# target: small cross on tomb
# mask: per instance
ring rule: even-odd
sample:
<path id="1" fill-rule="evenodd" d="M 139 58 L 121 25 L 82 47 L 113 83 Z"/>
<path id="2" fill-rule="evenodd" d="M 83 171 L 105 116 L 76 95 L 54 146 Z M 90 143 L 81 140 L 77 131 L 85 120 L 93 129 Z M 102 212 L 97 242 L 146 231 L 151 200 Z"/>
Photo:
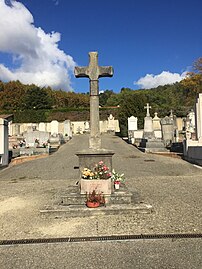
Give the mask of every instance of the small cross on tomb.
<path id="1" fill-rule="evenodd" d="M 148 102 L 147 104 L 148 105 L 143 108 L 148 110 L 147 111 L 147 112 L 146 116 L 149 117 L 150 117 L 150 114 L 149 109 L 151 109 L 151 105 L 150 107 Z"/>

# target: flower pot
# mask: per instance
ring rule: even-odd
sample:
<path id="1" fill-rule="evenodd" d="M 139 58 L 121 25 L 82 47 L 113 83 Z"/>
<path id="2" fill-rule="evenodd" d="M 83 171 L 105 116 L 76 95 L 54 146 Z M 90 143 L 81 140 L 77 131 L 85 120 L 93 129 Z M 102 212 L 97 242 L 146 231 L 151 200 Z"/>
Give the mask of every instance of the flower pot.
<path id="1" fill-rule="evenodd" d="M 115 184 L 114 185 L 115 189 L 119 189 L 120 185 L 119 183 Z"/>
<path id="2" fill-rule="evenodd" d="M 87 207 L 91 208 L 95 208 L 100 206 L 100 203 L 98 202 L 93 202 L 87 201 L 86 204 Z"/>

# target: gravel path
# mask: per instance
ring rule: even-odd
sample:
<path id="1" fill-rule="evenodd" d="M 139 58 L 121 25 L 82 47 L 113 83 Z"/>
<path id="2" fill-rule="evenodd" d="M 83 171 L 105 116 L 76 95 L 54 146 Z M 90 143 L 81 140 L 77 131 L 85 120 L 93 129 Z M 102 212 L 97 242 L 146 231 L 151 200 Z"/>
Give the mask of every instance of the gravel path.
<path id="1" fill-rule="evenodd" d="M 41 217 L 39 210 L 44 208 L 44 206 L 53 204 L 59 199 L 60 193 L 78 180 L 78 169 L 73 169 L 79 165 L 75 153 L 80 150 L 88 147 L 88 135 L 76 136 L 52 155 L 46 158 L 35 160 L 18 165 L 9 167 L 0 171 L 0 239 L 36 238 L 42 237 L 108 235 L 117 234 L 172 233 L 180 232 L 202 233 L 201 211 L 202 170 L 180 159 L 166 157 L 143 153 L 139 151 L 133 146 L 128 144 L 121 139 L 111 135 L 102 135 L 102 141 L 105 148 L 114 150 L 115 154 L 113 158 L 113 167 L 118 171 L 125 173 L 127 179 L 126 184 L 131 191 L 138 193 L 140 201 L 151 204 L 154 208 L 154 212 L 150 214 L 128 214 L 111 216 L 107 215 L 103 215 L 98 217 L 92 217 L 57 219 L 46 219 Z"/>

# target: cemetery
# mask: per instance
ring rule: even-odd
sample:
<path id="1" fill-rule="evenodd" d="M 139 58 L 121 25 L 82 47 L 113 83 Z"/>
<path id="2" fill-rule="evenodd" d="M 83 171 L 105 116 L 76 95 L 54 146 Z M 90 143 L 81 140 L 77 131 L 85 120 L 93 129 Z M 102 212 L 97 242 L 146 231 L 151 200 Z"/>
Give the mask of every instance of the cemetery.
<path id="1" fill-rule="evenodd" d="M 131 115 L 128 119 L 128 136 L 126 140 L 116 135 L 120 131 L 119 122 L 111 113 L 105 121 L 99 121 L 99 91 L 98 84 L 99 78 L 106 76 L 112 77 L 113 69 L 109 66 L 104 67 L 98 65 L 98 52 L 89 52 L 89 66 L 83 67 L 75 67 L 75 77 L 89 77 L 90 89 L 90 121 L 71 121 L 67 119 L 62 122 L 57 121 L 34 123 L 13 123 L 0 117 L 0 162 L 1 168 L 8 167 L 0 170 L 0 220 L 2 224 L 1 244 L 7 244 L 9 239 L 21 240 L 28 243 L 38 239 L 49 240 L 54 237 L 55 242 L 61 238 L 81 238 L 119 236 L 126 234 L 130 237 L 134 234 L 165 234 L 172 236 L 173 232 L 183 233 L 192 237 L 196 235 L 201 237 L 200 230 L 200 186 L 202 177 L 200 168 L 201 162 L 201 107 L 202 94 L 198 95 L 196 102 L 195 109 L 190 111 L 186 118 L 177 118 L 171 109 L 170 114 L 160 119 L 156 111 L 153 118 L 150 113 L 151 105 L 147 102 L 144 107 L 146 114 L 144 118 L 144 129 L 138 129 L 138 115 Z M 9 165 L 9 150 L 17 155 Z M 177 159 L 171 157 L 172 150 L 181 157 Z M 178 145 L 183 145 L 183 157 L 182 150 Z M 54 154 L 49 154 L 55 149 Z"/>
<path id="2" fill-rule="evenodd" d="M 117 210 L 126 212 L 129 210 L 151 212 L 152 205 L 142 203 L 141 206 L 133 203 L 134 199 L 133 194 L 128 189 L 121 179 L 125 175 L 120 171 L 115 171 L 113 165 L 112 159 L 115 152 L 102 146 L 102 137 L 105 134 L 113 135 L 120 131 L 119 123 L 111 113 L 106 121 L 100 121 L 99 116 L 99 94 L 98 81 L 100 77 L 113 77 L 113 68 L 109 66 L 103 67 L 98 66 L 98 52 L 89 52 L 89 66 L 85 67 L 75 67 L 75 77 L 88 77 L 90 85 L 90 122 L 86 121 L 82 122 L 72 122 L 68 119 L 61 123 L 54 119 L 50 122 L 30 123 L 10 123 L 8 128 L 7 122 L 1 118 L 1 125 L 2 141 L 1 145 L 5 145 L 1 149 L 1 166 L 8 166 L 8 155 L 9 149 L 19 153 L 20 157 L 25 156 L 29 157 L 39 155 L 48 156 L 53 149 L 57 149 L 76 135 L 85 135 L 89 136 L 89 147 L 75 153 L 78 159 L 79 176 L 77 184 L 71 186 L 61 195 L 58 207 L 49 208 L 41 211 L 44 216 L 50 213 L 60 214 L 58 212 L 73 214 L 75 206 L 83 206 L 86 202 L 86 193 L 91 194 L 95 192 L 105 196 L 105 205 L 112 206 L 114 213 L 116 211 L 113 205 L 118 206 Z M 160 119 L 157 112 L 151 118 L 150 111 L 151 107 L 148 102 L 145 107 L 146 111 L 146 115 L 144 119 L 144 129 L 138 131 L 138 115 L 132 116 L 128 118 L 128 142 L 134 146 L 145 154 L 152 153 L 164 154 L 169 152 L 174 144 L 179 143 L 183 144 L 184 150 L 184 158 L 192 162 L 200 164 L 200 123 L 200 101 L 201 95 L 199 95 L 196 104 L 196 128 L 195 125 L 195 114 L 192 110 L 187 117 L 187 119 L 177 118 L 171 110 L 170 115 Z M 102 177 L 107 173 L 107 178 Z M 76 208 L 76 214 L 78 214 L 78 208 Z M 194 136 L 198 139 L 193 141 Z M 23 162 L 21 157 L 19 163 Z M 101 170 L 96 171 L 101 166 Z"/>
<path id="3" fill-rule="evenodd" d="M 0 269 L 95 269 L 202 269 L 202 263 L 202 129 L 202 58 L 201 53 L 202 33 L 199 28 L 202 22 L 202 1 L 116 1 L 0 0 L 0 200 Z"/>

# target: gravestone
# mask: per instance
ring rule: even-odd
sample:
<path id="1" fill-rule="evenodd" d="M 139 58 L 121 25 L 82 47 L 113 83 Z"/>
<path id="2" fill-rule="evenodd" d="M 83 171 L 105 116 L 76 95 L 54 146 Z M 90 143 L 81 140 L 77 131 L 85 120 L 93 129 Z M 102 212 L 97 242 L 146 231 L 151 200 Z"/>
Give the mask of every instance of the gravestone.
<path id="1" fill-rule="evenodd" d="M 111 113 L 110 116 L 108 118 L 108 129 L 107 127 L 108 131 L 109 132 L 114 132 L 115 130 L 115 120 L 113 115 Z"/>
<path id="2" fill-rule="evenodd" d="M 147 109 L 146 117 L 144 119 L 144 127 L 143 138 L 147 139 L 151 139 L 154 138 L 153 124 L 152 117 L 150 115 L 149 108 L 150 110 L 151 106 L 150 107 L 148 102 L 146 106 L 146 107 L 143 108 Z"/>
<path id="3" fill-rule="evenodd" d="M 35 131 L 30 130 L 22 134 L 25 139 L 26 143 L 26 147 L 45 147 L 45 144 L 46 146 L 50 137 L 50 134 L 47 132 L 43 131 L 39 131 L 35 130 Z"/>
<path id="4" fill-rule="evenodd" d="M 3 166 L 7 166 L 9 161 L 9 157 L 8 142 L 8 121 L 2 118 L 0 118 L 0 167 Z"/>
<path id="5" fill-rule="evenodd" d="M 51 126 L 51 135 L 54 135 L 59 133 L 59 124 L 57 120 L 53 120 L 53 122 L 52 120 L 50 124 Z"/>
<path id="6" fill-rule="evenodd" d="M 202 93 L 199 93 L 197 96 L 195 106 L 195 136 L 190 139 L 185 139 L 183 142 L 183 148 L 184 158 L 192 163 L 195 163 L 199 165 L 202 165 Z"/>
<path id="7" fill-rule="evenodd" d="M 158 117 L 158 113 L 156 112 L 153 114 L 155 115 L 153 119 L 152 118 L 153 123 L 153 127 L 154 133 L 155 138 L 157 138 L 161 139 L 162 137 L 161 122 L 160 124 L 161 119 Z"/>
<path id="8" fill-rule="evenodd" d="M 39 125 L 39 131 L 46 131 L 46 126 L 44 122 L 40 122 Z"/>
<path id="9" fill-rule="evenodd" d="M 90 131 L 90 125 L 88 121 L 87 120 L 84 124 L 84 131 L 87 133 L 91 132 Z"/>
<path id="10" fill-rule="evenodd" d="M 136 131 L 138 129 L 137 126 L 137 121 L 138 121 L 137 117 L 131 116 L 132 117 L 128 117 L 128 131 Z"/>
<path id="11" fill-rule="evenodd" d="M 150 104 L 148 102 L 146 107 L 143 108 L 147 109 L 146 117 L 144 119 L 144 126 L 143 137 L 141 140 L 139 148 L 140 149 L 145 152 L 163 152 L 167 151 L 164 146 L 163 142 L 162 142 L 161 138 L 157 137 L 155 137 L 153 126 L 153 121 L 151 115 L 150 117 L 149 109 L 152 107 L 148 105 Z"/>
<path id="12" fill-rule="evenodd" d="M 188 114 L 186 120 L 186 138 L 191 139 L 194 137 L 195 137 L 195 111 L 194 113 L 193 108 Z"/>
<path id="13" fill-rule="evenodd" d="M 128 117 L 128 139 L 129 143 L 135 144 L 134 143 L 134 131 L 137 131 L 138 127 L 137 129 L 137 121 L 138 121 L 137 117 L 131 116 L 132 117 Z"/>
<path id="14" fill-rule="evenodd" d="M 64 123 L 64 137 L 68 137 L 70 140 L 72 137 L 71 121 L 70 120 L 65 120 Z"/>
<path id="15" fill-rule="evenodd" d="M 172 143 L 174 139 L 174 131 L 173 118 L 168 116 L 164 117 L 161 121 L 162 129 L 162 135 L 165 146 L 167 147 L 171 146 Z"/>

